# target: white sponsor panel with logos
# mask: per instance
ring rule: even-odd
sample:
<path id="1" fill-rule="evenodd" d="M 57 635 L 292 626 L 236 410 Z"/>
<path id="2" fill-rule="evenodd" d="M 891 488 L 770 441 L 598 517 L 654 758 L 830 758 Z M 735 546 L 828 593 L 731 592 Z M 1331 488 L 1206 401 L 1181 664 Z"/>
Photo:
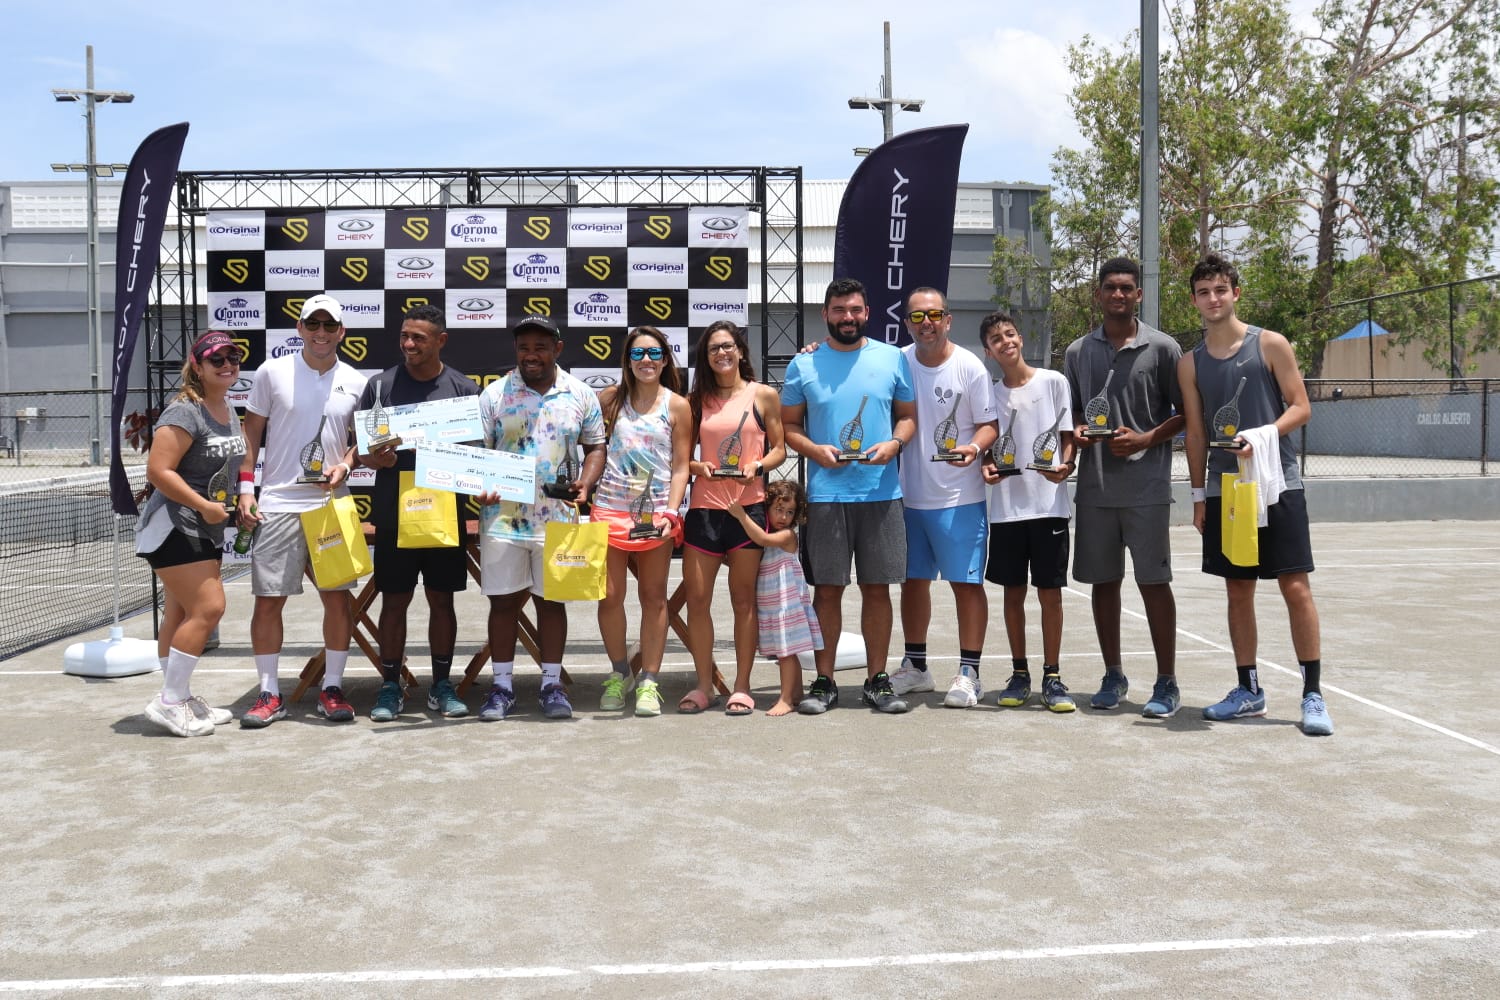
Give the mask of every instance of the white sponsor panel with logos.
<path id="1" fill-rule="evenodd" d="M 688 287 L 688 254 L 686 248 L 675 248 L 631 247 L 627 252 L 627 264 L 630 286 L 635 287 L 673 289 L 684 289 Z"/>
<path id="2" fill-rule="evenodd" d="M 709 289 L 690 289 L 688 297 L 690 325 L 700 329 L 720 319 L 728 320 L 742 326 L 748 325 L 748 304 L 745 298 L 735 290 L 717 291 Z"/>
<path id="3" fill-rule="evenodd" d="M 271 359 L 298 353 L 303 349 L 304 342 L 300 333 L 294 330 L 268 330 L 266 334 L 266 359 Z"/>
<path id="4" fill-rule="evenodd" d="M 385 215 L 383 211 L 352 211 L 330 210 L 325 214 L 325 246 L 330 249 L 370 247 L 380 248 L 385 246 Z"/>
<path id="5" fill-rule="evenodd" d="M 749 247 L 749 218 L 747 209 L 711 206 L 697 206 L 689 209 L 689 229 L 688 242 L 690 247 L 698 246 Z"/>
<path id="6" fill-rule="evenodd" d="M 567 327 L 622 327 L 626 325 L 627 295 L 625 289 L 604 289 L 591 292 L 586 289 L 568 289 L 568 316 L 560 325 Z"/>
<path id="7" fill-rule="evenodd" d="M 445 279 L 445 263 L 446 251 L 435 249 L 417 250 L 391 250 L 386 252 L 384 284 L 388 288 L 412 287 L 429 288 L 442 285 Z"/>
<path id="8" fill-rule="evenodd" d="M 259 250 L 265 247 L 265 223 L 263 211 L 251 211 L 212 212 L 207 222 L 206 231 L 208 245 L 215 250 Z"/>
<path id="9" fill-rule="evenodd" d="M 448 289 L 446 311 L 447 322 L 450 329 L 461 328 L 496 328 L 505 326 L 506 308 L 506 291 L 498 289 Z"/>
<path id="10" fill-rule="evenodd" d="M 559 248 L 526 250 L 513 248 L 506 251 L 506 280 L 508 289 L 541 288 L 561 289 L 567 287 L 567 250 Z"/>
<path id="11" fill-rule="evenodd" d="M 617 247 L 626 245 L 626 229 L 627 211 L 623 208 L 589 208 L 585 209 L 570 209 L 568 243 L 572 247 L 601 246 Z"/>
<path id="12" fill-rule="evenodd" d="M 446 247 L 451 248 L 478 247 L 505 247 L 506 213 L 504 209 L 487 209 L 449 209 L 446 214 Z"/>
<path id="13" fill-rule="evenodd" d="M 257 330 L 266 327 L 266 307 L 264 291 L 247 292 L 210 292 L 207 296 L 208 315 L 210 328 L 229 331 L 240 330 Z"/>
<path id="14" fill-rule="evenodd" d="M 343 290 L 332 293 L 342 306 L 343 323 L 347 330 L 364 329 L 384 329 L 384 292 L 378 290 Z"/>
<path id="15" fill-rule="evenodd" d="M 267 290 L 285 290 L 324 286 L 323 268 L 325 256 L 323 250 L 297 250 L 293 251 L 267 251 L 265 258 L 265 286 Z"/>

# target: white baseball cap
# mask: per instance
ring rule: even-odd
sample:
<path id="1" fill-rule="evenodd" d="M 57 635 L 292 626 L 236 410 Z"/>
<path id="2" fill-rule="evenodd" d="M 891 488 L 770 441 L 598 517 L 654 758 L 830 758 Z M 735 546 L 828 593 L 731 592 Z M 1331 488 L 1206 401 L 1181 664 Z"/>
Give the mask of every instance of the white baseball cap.
<path id="1" fill-rule="evenodd" d="M 318 294 L 307 299 L 303 304 L 300 315 L 300 320 L 305 321 L 315 312 L 321 310 L 327 312 L 332 320 L 342 325 L 342 308 L 339 302 L 327 294 Z"/>

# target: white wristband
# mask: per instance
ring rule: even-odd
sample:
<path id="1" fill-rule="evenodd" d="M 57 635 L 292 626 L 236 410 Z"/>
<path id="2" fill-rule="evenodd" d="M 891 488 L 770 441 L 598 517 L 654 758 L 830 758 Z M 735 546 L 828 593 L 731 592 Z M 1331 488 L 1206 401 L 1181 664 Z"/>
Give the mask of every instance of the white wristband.
<path id="1" fill-rule="evenodd" d="M 1206 487 L 1190 487 L 1190 494 L 1192 503 L 1206 502 Z"/>
<path id="2" fill-rule="evenodd" d="M 239 495 L 253 495 L 255 487 L 253 482 L 240 481 L 239 486 Z"/>

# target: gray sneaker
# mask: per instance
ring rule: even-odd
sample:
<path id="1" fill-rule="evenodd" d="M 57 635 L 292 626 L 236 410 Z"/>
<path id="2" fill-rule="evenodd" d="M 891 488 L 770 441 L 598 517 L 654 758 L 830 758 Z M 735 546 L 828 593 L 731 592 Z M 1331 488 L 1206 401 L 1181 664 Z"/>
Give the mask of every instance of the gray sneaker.
<path id="1" fill-rule="evenodd" d="M 1159 677 L 1156 682 L 1150 699 L 1143 708 L 1142 715 L 1148 718 L 1164 719 L 1172 717 L 1177 711 L 1180 705 L 1180 695 L 1178 687 L 1174 679 L 1170 677 Z"/>
<path id="2" fill-rule="evenodd" d="M 819 675 L 811 684 L 806 695 L 797 706 L 799 714 L 810 715 L 823 714 L 838 704 L 838 688 L 832 679 Z"/>
<path id="3" fill-rule="evenodd" d="M 862 696 L 864 702 L 878 711 L 887 714 L 900 714 L 909 711 L 908 703 L 897 696 L 892 688 L 890 677 L 886 672 L 881 671 L 864 682 Z"/>
<path id="4" fill-rule="evenodd" d="M 393 721 L 400 713 L 404 705 L 404 700 L 401 686 L 398 682 L 386 681 L 382 685 L 377 695 L 377 702 L 370 712 L 370 720 L 377 722 L 384 722 Z"/>
<path id="5" fill-rule="evenodd" d="M 460 718 L 468 715 L 468 708 L 464 701 L 458 697 L 455 686 L 448 679 L 434 683 L 429 692 L 426 703 L 429 711 L 438 712 L 446 718 Z"/>
<path id="6" fill-rule="evenodd" d="M 903 657 L 900 667 L 890 678 L 891 686 L 894 693 L 900 695 L 911 693 L 931 692 L 935 690 L 935 684 L 930 670 L 922 670 L 913 665 L 909 658 Z"/>
<path id="7" fill-rule="evenodd" d="M 1122 672 L 1107 671 L 1102 680 L 1099 691 L 1090 699 L 1090 706 L 1095 710 L 1112 710 L 1118 708 L 1122 700 L 1128 691 L 1129 684 L 1128 679 Z"/>

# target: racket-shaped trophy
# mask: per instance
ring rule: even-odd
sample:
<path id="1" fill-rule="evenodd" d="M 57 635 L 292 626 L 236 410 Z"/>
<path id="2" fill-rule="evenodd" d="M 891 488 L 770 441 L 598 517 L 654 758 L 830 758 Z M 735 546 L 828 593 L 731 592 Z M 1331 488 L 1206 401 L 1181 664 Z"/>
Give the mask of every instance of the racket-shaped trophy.
<path id="1" fill-rule="evenodd" d="M 746 474 L 742 466 L 743 450 L 742 429 L 749 414 L 748 406 L 742 414 L 735 431 L 720 444 L 717 455 L 718 461 L 717 467 L 711 473 L 712 478 L 745 478 Z"/>
<path id="2" fill-rule="evenodd" d="M 207 486 L 207 497 L 210 501 L 221 505 L 226 512 L 233 512 L 237 505 L 237 495 L 230 492 L 230 484 L 237 481 L 236 471 L 238 455 L 229 455 L 221 468 L 210 477 Z"/>
<path id="3" fill-rule="evenodd" d="M 558 466 L 555 480 L 542 483 L 542 491 L 545 496 L 552 499 L 569 501 L 576 500 L 575 484 L 580 474 L 580 467 L 575 455 L 574 445 L 571 438 L 565 435 L 563 457 Z"/>
<path id="4" fill-rule="evenodd" d="M 862 448 L 864 433 L 862 414 L 868 400 L 868 394 L 862 398 L 855 416 L 840 430 L 838 445 L 840 449 L 835 459 L 840 462 L 858 462 L 867 461 L 867 457 Z"/>
<path id="5" fill-rule="evenodd" d="M 398 447 L 402 442 L 401 436 L 391 433 L 389 415 L 381 399 L 382 385 L 377 381 L 375 387 L 374 402 L 372 407 L 365 416 L 365 425 L 368 436 L 368 446 L 371 452 L 390 447 Z"/>
<path id="6" fill-rule="evenodd" d="M 1240 428 L 1241 419 L 1237 404 L 1248 378 L 1242 376 L 1232 398 L 1215 412 L 1211 424 L 1213 437 L 1209 442 L 1210 448 L 1235 449 L 1243 447 L 1243 442 L 1235 437 Z"/>
<path id="7" fill-rule="evenodd" d="M 946 418 L 940 422 L 934 433 L 933 439 L 936 449 L 930 460 L 936 462 L 953 462 L 962 461 L 966 456 L 953 450 L 958 442 L 958 426 L 956 420 L 956 413 L 963 395 L 962 391 L 954 394 L 953 403 Z"/>
<path id="8" fill-rule="evenodd" d="M 1059 448 L 1059 428 L 1067 411 L 1063 408 L 1051 427 L 1034 441 L 1032 447 L 1033 459 L 1025 468 L 1039 472 L 1053 471 Z"/>
<path id="9" fill-rule="evenodd" d="M 1087 403 L 1084 410 L 1084 437 L 1091 439 L 1107 438 L 1113 435 L 1115 429 L 1110 426 L 1110 407 L 1107 391 L 1115 370 L 1111 369 L 1100 392 Z"/>
<path id="10" fill-rule="evenodd" d="M 661 538 L 661 531 L 653 522 L 654 506 L 651 489 L 654 477 L 654 471 L 647 469 L 640 495 L 630 505 L 630 511 L 633 523 L 628 535 L 629 539 L 634 540 L 646 538 Z"/>
<path id="11" fill-rule="evenodd" d="M 1012 432 L 1017 412 L 1012 410 L 1011 416 L 1001 437 L 993 447 L 991 453 L 997 473 L 1000 477 L 1019 476 L 1023 470 L 1016 464 L 1017 454 L 1016 443 Z"/>
<path id="12" fill-rule="evenodd" d="M 325 471 L 325 452 L 322 440 L 323 429 L 327 421 L 326 413 L 321 417 L 316 434 L 301 450 L 299 457 L 302 473 L 295 481 L 299 484 L 318 484 L 328 482 L 328 477 Z"/>

